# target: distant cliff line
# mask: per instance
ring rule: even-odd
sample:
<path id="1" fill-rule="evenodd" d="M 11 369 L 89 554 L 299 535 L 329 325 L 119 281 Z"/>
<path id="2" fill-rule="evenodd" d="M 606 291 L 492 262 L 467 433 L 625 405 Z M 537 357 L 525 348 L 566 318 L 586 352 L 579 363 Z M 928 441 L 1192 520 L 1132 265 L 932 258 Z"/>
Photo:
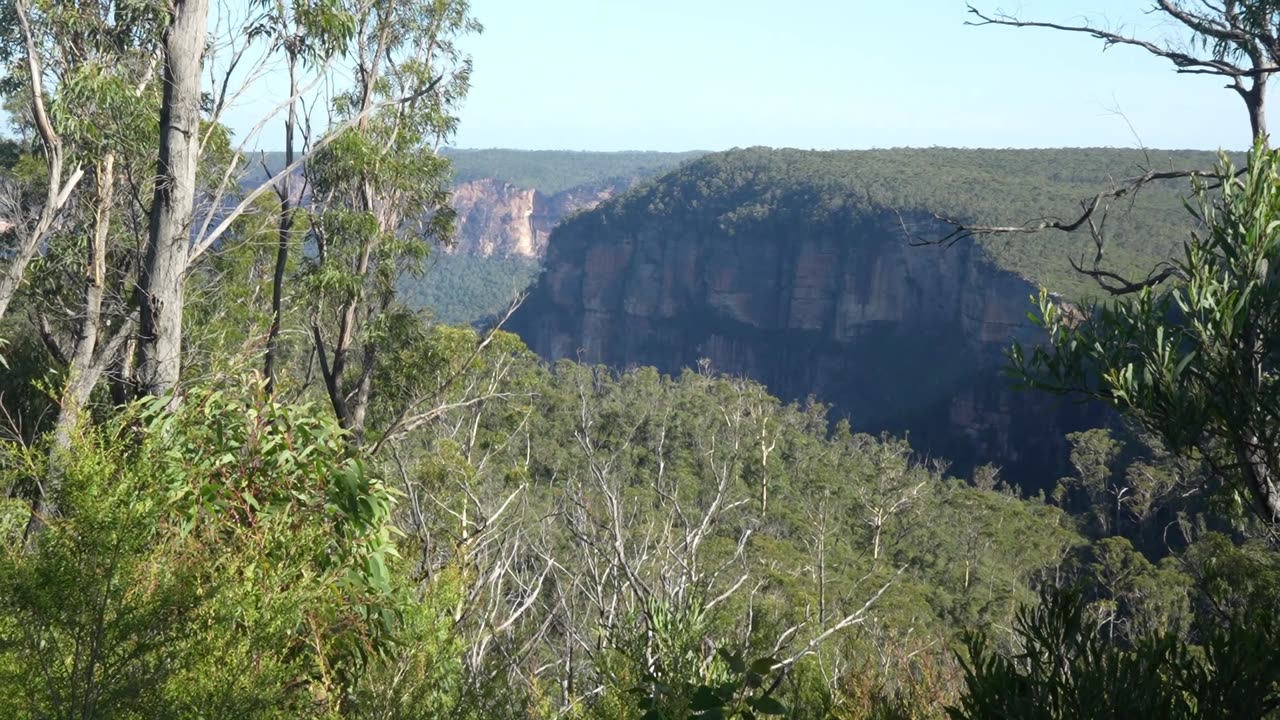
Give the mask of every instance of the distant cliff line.
<path id="1" fill-rule="evenodd" d="M 446 252 L 468 257 L 541 260 L 552 228 L 574 213 L 589 209 L 643 181 L 657 176 L 706 153 L 701 151 L 675 152 L 625 151 L 615 152 L 545 151 L 497 149 L 467 149 L 447 148 L 442 151 L 453 165 L 452 205 L 458 214 L 458 230 L 455 242 Z M 254 158 L 252 182 L 261 182 L 263 172 L 273 174 L 285 165 L 283 152 L 268 152 Z"/>

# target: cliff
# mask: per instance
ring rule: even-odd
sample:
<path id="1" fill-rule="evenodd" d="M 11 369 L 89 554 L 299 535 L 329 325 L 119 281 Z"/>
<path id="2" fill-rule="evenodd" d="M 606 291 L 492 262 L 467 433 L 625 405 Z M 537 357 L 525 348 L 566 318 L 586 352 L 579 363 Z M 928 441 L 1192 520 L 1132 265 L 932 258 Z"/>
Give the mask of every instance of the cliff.
<path id="1" fill-rule="evenodd" d="M 482 178 L 456 184 L 452 190 L 452 204 L 457 214 L 458 231 L 453 252 L 467 256 L 540 259 L 543 255 L 551 230 L 564 218 L 578 211 L 590 209 L 629 187 L 633 181 L 619 180 L 589 183 L 549 195 L 533 188 L 523 188 L 497 178 Z"/>
<path id="2" fill-rule="evenodd" d="M 450 149 L 446 152 L 454 168 L 453 205 L 458 214 L 458 230 L 454 254 L 470 257 L 541 259 L 551 230 L 562 220 L 576 212 L 587 210 L 639 183 L 704 154 L 696 151 L 677 153 L 631 151 L 619 152 L 529 151 L 498 149 L 480 150 Z"/>
<path id="3" fill-rule="evenodd" d="M 912 233 L 930 223 L 923 202 L 910 207 L 904 186 L 887 193 L 874 168 L 855 155 L 753 149 L 710 156 L 569 220 L 552 233 L 541 278 L 509 326 L 546 359 L 571 358 L 614 366 L 653 365 L 668 373 L 708 360 L 714 370 L 757 378 L 784 399 L 819 398 L 861 431 L 907 433 L 918 450 L 951 460 L 961 474 L 978 463 L 995 462 L 1029 488 L 1049 487 L 1064 467 L 1064 433 L 1107 420 L 1099 408 L 1014 389 L 1001 371 L 1010 342 L 1037 343 L 1041 337 L 1026 316 L 1037 285 L 998 263 L 991 249 L 972 243 L 947 248 L 911 246 Z M 1017 201 L 1012 187 L 985 187 L 985 197 Z"/>

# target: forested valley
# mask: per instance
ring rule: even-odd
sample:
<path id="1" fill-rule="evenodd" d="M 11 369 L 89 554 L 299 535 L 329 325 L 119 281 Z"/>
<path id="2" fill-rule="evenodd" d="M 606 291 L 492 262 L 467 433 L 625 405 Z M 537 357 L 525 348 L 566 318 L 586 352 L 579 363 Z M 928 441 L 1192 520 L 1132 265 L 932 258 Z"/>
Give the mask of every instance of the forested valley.
<path id="1" fill-rule="evenodd" d="M 782 401 L 761 384 L 700 363 L 677 372 L 541 359 L 504 326 L 518 306 L 494 301 L 538 275 L 537 265 L 510 259 L 481 268 L 446 252 L 457 231 L 451 158 L 467 155 L 476 175 L 553 186 L 614 177 L 614 161 L 656 175 L 656 157 L 543 156 L 539 165 L 498 167 L 505 154 L 440 149 L 454 134 L 473 68 L 458 41 L 482 29 L 465 1 L 253 0 L 240 9 L 203 0 L 104 2 L 0 0 L 3 94 L 10 125 L 0 143 L 0 711 L 2 718 L 1020 718 L 1273 718 L 1280 712 L 1280 383 L 1280 156 L 1268 146 L 1261 91 L 1280 60 L 1279 13 L 1263 2 L 1234 2 L 1185 16 L 1187 26 L 1210 37 L 1203 66 L 1236 82 L 1252 118 L 1256 144 L 1248 154 L 1163 153 L 1160 169 L 1146 168 L 1151 155 L 1107 151 L 884 151 L 800 158 L 753 175 L 733 152 L 696 161 L 629 192 L 590 221 L 625 223 L 629 209 L 755 225 L 851 212 L 933 211 L 928 227 L 901 223 L 910 252 L 939 254 L 955 243 L 976 243 L 993 263 L 1045 288 L 1027 306 L 1039 331 L 1035 342 L 1007 341 L 1007 371 L 1023 392 L 1087 398 L 1112 408 L 1114 423 L 1062 437 L 1064 475 L 1030 481 L 988 464 L 963 472 L 896 435 L 861 432 L 817 397 Z M 289 88 L 246 135 L 233 133 L 228 114 L 271 66 Z M 284 145 L 269 161 L 254 139 L 268 125 L 281 129 Z M 758 180 L 771 204 L 742 207 L 734 193 Z"/>

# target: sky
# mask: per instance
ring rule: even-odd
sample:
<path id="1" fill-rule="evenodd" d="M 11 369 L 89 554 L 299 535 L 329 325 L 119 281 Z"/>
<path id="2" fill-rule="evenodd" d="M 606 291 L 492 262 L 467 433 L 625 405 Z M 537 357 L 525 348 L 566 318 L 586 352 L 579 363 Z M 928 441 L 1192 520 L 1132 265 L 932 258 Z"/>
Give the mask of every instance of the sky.
<path id="1" fill-rule="evenodd" d="M 471 8 L 486 30 L 460 43 L 474 58 L 473 86 L 460 112 L 460 129 L 451 144 L 458 147 L 595 150 L 712 150 L 757 145 L 828 149 L 912 146 L 1008 147 L 1095 146 L 1217 149 L 1246 147 L 1250 133 L 1241 100 L 1217 78 L 1176 74 L 1169 63 L 1135 48 L 1117 47 L 1104 51 L 1102 43 L 1087 36 L 1032 29 L 969 26 L 963 0 L 474 0 Z M 982 10 L 1006 9 L 1024 18 L 1075 24 L 1084 18 L 1160 40 L 1180 37 L 1170 22 L 1146 11 L 1151 0 L 972 0 Z"/>

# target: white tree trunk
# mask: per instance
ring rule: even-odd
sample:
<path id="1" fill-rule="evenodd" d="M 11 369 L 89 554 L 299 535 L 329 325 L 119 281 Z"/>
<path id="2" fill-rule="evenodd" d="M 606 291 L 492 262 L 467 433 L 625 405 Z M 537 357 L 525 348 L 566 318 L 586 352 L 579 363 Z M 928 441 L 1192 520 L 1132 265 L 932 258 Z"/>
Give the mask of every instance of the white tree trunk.
<path id="1" fill-rule="evenodd" d="M 160 121 L 161 133 L 157 171 L 145 261 L 140 278 L 140 342 L 139 387 L 144 394 L 157 395 L 171 390 L 178 383 L 181 359 L 184 272 L 187 262 L 198 165 L 202 59 L 207 35 L 208 0 L 175 0 L 169 25 L 164 38 L 164 87 Z"/>

